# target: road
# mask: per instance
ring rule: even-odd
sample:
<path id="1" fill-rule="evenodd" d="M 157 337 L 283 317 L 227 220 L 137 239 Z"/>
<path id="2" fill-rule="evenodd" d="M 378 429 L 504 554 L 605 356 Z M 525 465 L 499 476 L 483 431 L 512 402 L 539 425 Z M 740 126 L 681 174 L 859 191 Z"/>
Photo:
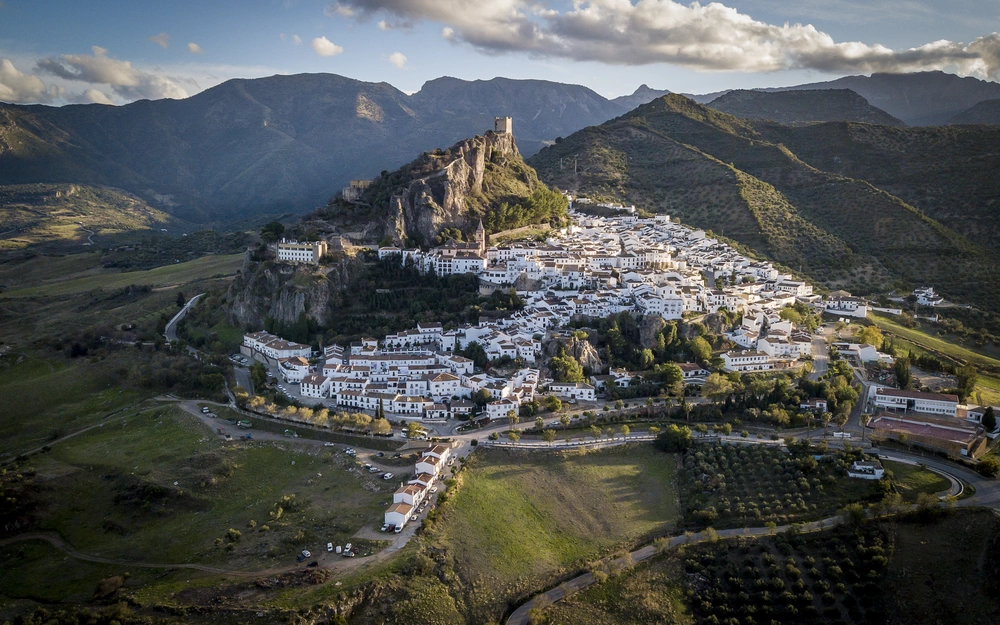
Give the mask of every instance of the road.
<path id="1" fill-rule="evenodd" d="M 813 371 L 809 374 L 808 379 L 814 381 L 818 380 L 821 376 L 827 373 L 829 366 L 829 354 L 825 334 L 814 336 L 812 341 L 813 361 Z"/>
<path id="2" fill-rule="evenodd" d="M 167 324 L 165 328 L 165 336 L 168 342 L 178 340 L 176 330 L 177 324 L 187 313 L 196 302 L 200 298 L 205 294 L 201 293 L 191 298 L 185 305 Z"/>
<path id="3" fill-rule="evenodd" d="M 233 368 L 234 375 L 237 384 L 247 390 L 251 398 L 255 393 L 255 391 L 249 369 L 245 367 L 235 366 Z"/>

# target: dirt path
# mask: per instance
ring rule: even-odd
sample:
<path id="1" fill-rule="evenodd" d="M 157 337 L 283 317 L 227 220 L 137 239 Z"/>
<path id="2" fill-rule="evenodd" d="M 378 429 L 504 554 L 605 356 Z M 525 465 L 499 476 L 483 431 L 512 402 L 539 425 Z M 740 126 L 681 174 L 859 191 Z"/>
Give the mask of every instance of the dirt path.
<path id="1" fill-rule="evenodd" d="M 535 609 L 542 609 L 594 584 L 596 580 L 593 574 L 588 572 L 565 582 L 554 588 L 537 595 L 517 608 L 506 621 L 506 625 L 527 625 L 529 621 L 529 613 Z M 717 531 L 717 538 L 765 536 L 774 533 L 783 533 L 790 530 L 791 525 L 783 525 L 774 529 L 764 528 L 737 528 Z M 689 535 L 679 535 L 670 538 L 664 548 L 672 548 L 685 544 L 694 544 L 716 539 L 708 534 L 703 532 Z M 841 517 L 832 517 L 818 521 L 801 524 L 801 532 L 813 532 L 831 528 L 841 524 Z M 659 551 L 655 545 L 647 545 L 629 553 L 631 563 L 637 563 L 656 555 Z M 629 567 L 629 563 L 620 558 L 609 562 L 609 566 Z"/>

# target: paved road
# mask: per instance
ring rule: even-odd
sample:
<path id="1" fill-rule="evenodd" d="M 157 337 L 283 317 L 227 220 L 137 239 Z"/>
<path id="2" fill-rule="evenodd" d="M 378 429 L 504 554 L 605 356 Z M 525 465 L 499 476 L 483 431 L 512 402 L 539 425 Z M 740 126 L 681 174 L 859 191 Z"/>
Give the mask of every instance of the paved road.
<path id="1" fill-rule="evenodd" d="M 256 393 L 255 392 L 249 369 L 245 367 L 235 366 L 233 368 L 234 374 L 237 384 L 247 390 L 251 397 Z"/>
<path id="2" fill-rule="evenodd" d="M 828 372 L 829 365 L 829 352 L 826 342 L 825 335 L 815 335 L 812 341 L 813 361 L 813 371 L 809 374 L 808 379 L 815 381 Z"/>
<path id="3" fill-rule="evenodd" d="M 185 305 L 167 324 L 165 328 L 165 336 L 168 341 L 174 341 L 178 340 L 176 331 L 177 323 L 186 315 L 189 310 L 204 293 L 202 293 L 191 298 Z"/>

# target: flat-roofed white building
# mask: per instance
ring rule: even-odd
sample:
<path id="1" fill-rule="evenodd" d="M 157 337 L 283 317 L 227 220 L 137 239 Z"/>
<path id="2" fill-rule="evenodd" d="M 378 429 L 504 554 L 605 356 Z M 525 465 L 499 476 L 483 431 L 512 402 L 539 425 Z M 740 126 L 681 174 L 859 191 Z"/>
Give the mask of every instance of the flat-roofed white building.
<path id="1" fill-rule="evenodd" d="M 871 401 L 876 407 L 893 412 L 913 412 L 956 417 L 959 399 L 956 395 L 905 390 L 877 387 L 873 387 Z"/>
<path id="2" fill-rule="evenodd" d="M 283 239 L 276 244 L 276 255 L 278 260 L 283 262 L 298 263 L 318 264 L 321 258 L 327 254 L 328 250 L 328 245 L 326 241 L 308 242 L 301 242 Z"/>
<path id="3" fill-rule="evenodd" d="M 722 357 L 724 362 L 724 366 L 727 371 L 764 371 L 773 369 L 774 367 L 768 354 L 756 351 L 731 352 L 724 353 Z"/>

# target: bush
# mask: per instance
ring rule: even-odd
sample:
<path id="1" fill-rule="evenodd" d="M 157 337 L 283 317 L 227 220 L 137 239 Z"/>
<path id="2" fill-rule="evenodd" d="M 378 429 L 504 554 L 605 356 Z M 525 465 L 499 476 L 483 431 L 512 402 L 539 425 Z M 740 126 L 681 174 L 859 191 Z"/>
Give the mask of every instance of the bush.
<path id="1" fill-rule="evenodd" d="M 1000 473 L 1000 460 L 995 457 L 988 457 L 980 460 L 976 467 L 977 472 L 978 472 L 985 477 L 992 478 L 996 478 Z"/>

